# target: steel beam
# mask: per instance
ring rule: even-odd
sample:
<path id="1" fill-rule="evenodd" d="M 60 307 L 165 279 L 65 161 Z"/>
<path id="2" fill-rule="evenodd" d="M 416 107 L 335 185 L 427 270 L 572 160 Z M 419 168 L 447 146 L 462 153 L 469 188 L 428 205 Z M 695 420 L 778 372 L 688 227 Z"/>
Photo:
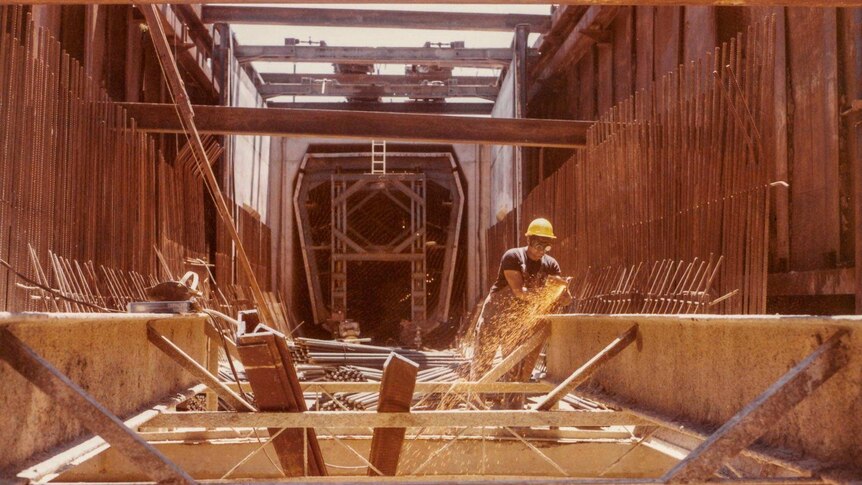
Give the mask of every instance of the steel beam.
<path id="1" fill-rule="evenodd" d="M 389 97 L 404 97 L 424 99 L 442 99 L 452 97 L 496 98 L 500 88 L 495 86 L 427 85 L 410 84 L 392 85 L 344 84 L 336 83 L 316 82 L 314 83 L 288 84 L 265 84 L 258 87 L 258 91 L 262 97 L 267 98 L 278 96 L 336 96 L 370 98 Z"/>
<path id="2" fill-rule="evenodd" d="M 431 114 L 476 115 L 489 115 L 493 109 L 494 103 L 460 103 L 438 102 L 354 102 L 276 102 L 270 101 L 267 106 L 271 108 L 322 111 L 358 111 L 396 113 Z"/>
<path id="3" fill-rule="evenodd" d="M 356 64 L 413 64 L 468 67 L 502 67 L 508 65 L 512 57 L 511 49 L 504 48 L 448 48 L 426 47 L 341 47 L 296 45 L 292 46 L 274 46 L 248 45 L 235 47 L 235 54 L 239 62 L 250 62 L 254 61 Z"/>
<path id="4" fill-rule="evenodd" d="M 402 140 L 501 145 L 546 146 L 565 148 L 577 148 L 585 145 L 586 131 L 593 123 L 589 121 L 575 121 L 528 119 L 513 119 L 361 112 L 338 112 L 209 106 L 193 106 L 197 130 L 203 134 L 219 134 L 277 136 L 312 136 L 340 138 Z M 137 122 L 138 129 L 149 132 L 182 133 L 182 128 L 174 106 L 169 104 L 123 103 L 122 105 Z"/>
<path id="5" fill-rule="evenodd" d="M 374 85 L 393 84 L 419 84 L 429 81 L 439 81 L 447 85 L 492 85 L 497 84 L 499 80 L 497 76 L 453 76 L 447 71 L 436 71 L 434 72 L 398 75 L 345 73 L 296 73 L 264 72 L 258 73 L 265 83 L 281 83 L 286 84 L 321 81 L 333 81 L 345 84 L 370 84 Z"/>
<path id="6" fill-rule="evenodd" d="M 519 24 L 528 24 L 533 32 L 544 33 L 550 26 L 550 15 L 473 13 L 451 12 L 434 12 L 381 10 L 295 8 L 220 6 L 204 6 L 202 12 L 203 22 L 208 23 L 224 23 L 247 24 L 303 26 L 386 28 L 440 30 L 496 31 L 510 32 Z"/>

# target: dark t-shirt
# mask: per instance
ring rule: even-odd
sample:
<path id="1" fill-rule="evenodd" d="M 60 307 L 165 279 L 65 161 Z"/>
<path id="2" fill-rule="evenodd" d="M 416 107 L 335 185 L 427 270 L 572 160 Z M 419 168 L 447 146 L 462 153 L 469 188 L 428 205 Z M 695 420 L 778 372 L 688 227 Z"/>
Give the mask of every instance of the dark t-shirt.
<path id="1" fill-rule="evenodd" d="M 499 291 L 508 287 L 508 283 L 505 278 L 504 271 L 509 270 L 520 271 L 524 280 L 525 287 L 530 288 L 536 288 L 544 285 L 546 278 L 551 275 L 560 275 L 561 271 L 558 262 L 552 257 L 546 254 L 542 256 L 541 260 L 535 261 L 528 257 L 526 247 L 512 248 L 504 253 L 501 262 L 498 277 L 491 289 L 491 293 Z"/>

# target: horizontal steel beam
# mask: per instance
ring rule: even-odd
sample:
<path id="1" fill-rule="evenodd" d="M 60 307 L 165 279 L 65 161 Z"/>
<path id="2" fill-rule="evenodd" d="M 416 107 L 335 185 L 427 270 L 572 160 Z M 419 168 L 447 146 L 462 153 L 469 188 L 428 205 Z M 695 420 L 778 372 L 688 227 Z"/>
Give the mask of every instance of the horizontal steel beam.
<path id="1" fill-rule="evenodd" d="M 862 7 L 862 0 L 570 0 L 564 3 L 571 5 L 670 6 L 773 6 L 796 7 Z M 396 4 L 400 5 L 411 4 L 452 4 L 453 0 L 409 0 L 403 1 L 359 0 L 350 3 L 357 4 Z M 0 4 L 81 5 L 81 0 L 0 0 Z M 512 4 L 521 5 L 548 5 L 548 0 L 470 0 L 471 4 L 504 5 Z M 163 4 L 165 0 L 92 0 L 87 4 L 96 5 L 132 5 Z M 308 0 L 238 0 L 230 3 L 239 4 L 306 4 Z M 224 4 L 224 0 L 174 0 L 171 4 Z M 320 0 L 317 4 L 343 4 L 345 0 Z"/>
<path id="2" fill-rule="evenodd" d="M 529 24 L 531 32 L 540 33 L 546 32 L 550 26 L 550 15 L 473 13 L 451 12 L 431 12 L 384 10 L 332 9 L 218 6 L 205 6 L 201 12 L 204 23 L 221 23 L 308 26 L 382 28 L 441 30 L 496 31 L 513 31 L 516 25 Z"/>
<path id="3" fill-rule="evenodd" d="M 500 67 L 508 65 L 512 58 L 512 50 L 507 48 L 449 48 L 427 47 L 356 47 L 304 46 L 281 46 L 239 45 L 234 50 L 236 58 L 241 62 L 263 61 L 278 62 L 336 63 L 345 64 L 414 64 L 447 66 Z"/>
<path id="4" fill-rule="evenodd" d="M 479 118 L 475 117 L 338 111 L 326 111 L 208 106 L 194 106 L 197 129 L 203 134 L 328 137 L 346 139 L 375 139 L 499 145 L 542 146 L 566 148 L 577 148 L 585 145 L 587 130 L 594 122 L 532 119 Z M 123 103 L 129 114 L 136 121 L 139 129 L 150 132 L 181 133 L 182 129 L 174 106 L 169 104 Z"/>
<path id="5" fill-rule="evenodd" d="M 268 102 L 269 108 L 312 110 L 357 111 L 395 113 L 474 115 L 489 115 L 493 109 L 494 103 L 460 103 L 438 102 L 411 102 Z"/>
<path id="6" fill-rule="evenodd" d="M 345 84 L 373 84 L 377 85 L 388 84 L 420 84 L 427 81 L 440 81 L 447 85 L 492 85 L 498 83 L 498 76 L 451 76 L 449 72 L 441 71 L 428 73 L 400 75 L 341 73 L 314 74 L 306 73 L 259 73 L 263 81 L 267 83 L 281 83 L 285 84 L 322 81 L 333 81 Z"/>
<path id="7" fill-rule="evenodd" d="M 287 84 L 265 84 L 258 87 L 259 94 L 265 98 L 277 96 L 338 96 L 367 98 L 390 97 L 405 97 L 423 99 L 458 97 L 473 97 L 491 99 L 495 99 L 500 89 L 495 86 L 428 85 L 406 84 L 383 85 L 347 84 L 319 82 L 313 83 Z"/>
<path id="8" fill-rule="evenodd" d="M 484 411 L 445 410 L 386 413 L 378 413 L 374 411 L 314 411 L 298 413 L 282 412 L 237 413 L 231 412 L 186 412 L 161 414 L 146 424 L 149 428 L 173 428 L 196 427 L 210 428 L 233 427 L 305 428 L 393 427 L 416 428 L 431 427 L 538 426 L 571 427 L 596 426 L 632 426 L 645 424 L 649 421 L 621 412 L 605 411 Z"/>

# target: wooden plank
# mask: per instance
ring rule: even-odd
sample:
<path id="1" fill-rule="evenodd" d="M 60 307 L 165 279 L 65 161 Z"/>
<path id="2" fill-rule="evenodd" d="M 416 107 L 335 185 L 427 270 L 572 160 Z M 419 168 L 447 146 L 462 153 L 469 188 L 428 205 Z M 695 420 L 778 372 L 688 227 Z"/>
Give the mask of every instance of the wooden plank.
<path id="1" fill-rule="evenodd" d="M 787 48 L 792 102 L 794 107 L 790 121 L 792 129 L 791 133 L 790 227 L 790 270 L 803 271 L 834 267 L 840 246 L 839 173 L 837 50 L 836 14 L 834 9 L 787 9 L 786 14 L 787 29 L 794 35 L 788 37 L 789 44 Z"/>
<path id="2" fill-rule="evenodd" d="M 235 427 L 304 428 L 326 427 L 331 428 L 377 427 L 392 428 L 454 427 L 531 426 L 581 427 L 586 426 L 629 426 L 645 424 L 647 420 L 635 418 L 625 413 L 609 411 L 481 411 L 446 410 L 442 411 L 415 411 L 408 413 L 379 413 L 372 411 L 312 411 L 299 413 L 281 412 L 240 413 L 224 412 L 199 412 L 165 413 L 149 422 L 146 427 L 159 428 L 197 427 L 206 428 Z"/>
<path id="3" fill-rule="evenodd" d="M 303 62 L 326 63 L 367 64 L 414 64 L 462 67 L 504 67 L 512 61 L 512 50 L 505 48 L 450 48 L 428 47 L 404 47 L 310 46 L 305 45 L 283 46 L 245 45 L 234 48 L 236 59 L 241 62 Z"/>
<path id="4" fill-rule="evenodd" d="M 462 393 L 523 393 L 544 394 L 553 389 L 554 385 L 543 382 L 528 383 L 510 382 L 499 382 L 483 383 L 462 381 L 464 382 L 417 382 L 413 392 L 418 394 L 455 392 Z M 342 392 L 351 393 L 380 392 L 380 382 L 350 382 L 328 381 L 312 381 L 310 382 L 299 382 L 303 392 L 310 393 L 324 392 L 329 394 Z M 232 382 L 225 384 L 234 391 L 238 388 L 237 384 Z M 248 386 L 247 382 L 243 382 L 244 389 Z"/>
<path id="5" fill-rule="evenodd" d="M 402 75 L 378 74 L 332 73 L 299 73 L 265 72 L 258 73 L 265 83 L 297 83 L 323 81 L 333 81 L 345 84 L 372 84 L 376 85 L 389 84 L 419 84 L 429 81 L 440 81 L 447 85 L 492 85 L 499 82 L 499 78 L 495 76 L 453 76 L 445 71 L 423 73 L 414 73 Z"/>
<path id="6" fill-rule="evenodd" d="M 635 341 L 638 333 L 638 325 L 635 324 L 619 336 L 607 346 L 574 372 L 566 379 L 537 403 L 535 409 L 544 411 L 552 409 L 563 397 L 572 392 L 581 384 L 588 380 L 597 369 L 606 362 L 610 360 Z"/>
<path id="7" fill-rule="evenodd" d="M 435 12 L 383 10 L 292 8 L 219 6 L 206 6 L 201 10 L 204 23 L 222 23 L 268 25 L 313 26 L 412 29 L 439 30 L 497 31 L 510 32 L 519 24 L 529 24 L 531 32 L 544 33 L 550 26 L 550 15 L 474 13 L 460 12 Z"/>
<path id="8" fill-rule="evenodd" d="M 275 411 L 295 415 L 302 415 L 307 409 L 290 353 L 284 339 L 272 333 L 246 334 L 238 338 L 237 346 L 257 404 L 261 411 Z M 292 477 L 312 475 L 324 477 L 327 473 L 314 429 L 303 429 L 304 426 L 276 426 L 268 426 L 271 435 L 276 437 L 271 439 L 285 474 Z"/>
<path id="9" fill-rule="evenodd" d="M 42 483 L 52 480 L 87 457 L 91 457 L 106 450 L 111 446 L 99 436 L 95 436 L 82 442 L 77 442 L 72 446 L 64 446 L 54 451 L 47 452 L 51 456 L 36 464 L 30 465 L 25 469 L 15 474 L 17 478 L 28 480 L 32 483 Z M 203 392 L 207 389 L 205 385 L 199 384 L 176 395 L 171 396 L 146 410 L 124 421 L 124 425 L 132 431 L 144 425 L 160 414 L 174 408 L 189 399 Z M 154 441 L 148 437 L 140 436 L 146 441 Z"/>
<path id="10" fill-rule="evenodd" d="M 195 120 L 200 133 L 217 134 L 285 136 L 312 136 L 341 138 L 403 140 L 502 145 L 549 146 L 564 148 L 577 148 L 585 145 L 586 131 L 593 122 L 555 120 L 486 118 L 387 113 L 318 111 L 208 106 L 194 106 Z M 142 103 L 123 103 L 122 105 L 137 122 L 139 130 L 164 133 L 180 133 L 182 129 L 174 107 L 168 104 Z"/>
<path id="11" fill-rule="evenodd" d="M 810 395 L 822 384 L 843 367 L 846 363 L 847 356 L 840 341 L 848 332 L 844 330 L 838 331 L 735 415 L 683 460 L 666 473 L 662 478 L 666 483 L 678 483 L 701 482 L 708 480 L 725 462 L 738 454 L 761 436 L 785 414 Z"/>
<path id="12" fill-rule="evenodd" d="M 124 423 L 66 376 L 35 352 L 6 328 L 0 328 L 0 358 L 7 362 L 12 368 L 53 399 L 58 407 L 71 415 L 92 432 L 100 436 L 143 472 L 158 482 L 195 484 L 194 480 L 157 450 L 126 427 Z"/>
<path id="13" fill-rule="evenodd" d="M 393 352 L 385 363 L 377 412 L 381 413 L 404 412 L 410 411 L 419 365 Z M 406 428 L 376 428 L 373 433 L 369 456 L 369 460 L 375 469 L 368 468 L 368 476 L 392 476 L 396 475 Z"/>
<path id="14" fill-rule="evenodd" d="M 158 331 L 152 324 L 148 324 L 147 329 L 147 336 L 149 341 L 187 371 L 198 379 L 238 411 L 253 412 L 257 410 L 237 394 L 220 381 L 204 367 L 193 359 L 169 339 Z"/>
<path id="15" fill-rule="evenodd" d="M 597 119 L 599 115 L 598 111 L 596 74 L 596 49 L 593 45 L 586 52 L 576 67 L 578 74 L 579 84 L 579 114 L 581 118 Z"/>
<path id="16" fill-rule="evenodd" d="M 543 344 L 550 334 L 550 329 L 547 325 L 543 325 L 540 329 L 533 334 L 530 338 L 520 345 L 500 362 L 479 379 L 478 382 L 483 384 L 496 382 L 534 351 Z"/>

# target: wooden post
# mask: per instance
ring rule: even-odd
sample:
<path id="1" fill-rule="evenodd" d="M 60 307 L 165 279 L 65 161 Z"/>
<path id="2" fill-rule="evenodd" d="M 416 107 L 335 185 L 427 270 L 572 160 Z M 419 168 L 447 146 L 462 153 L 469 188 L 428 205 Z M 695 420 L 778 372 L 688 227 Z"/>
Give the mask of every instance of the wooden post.
<path id="1" fill-rule="evenodd" d="M 578 369 L 541 400 L 535 407 L 536 410 L 550 410 L 566 395 L 574 390 L 581 384 L 587 380 L 600 366 L 611 359 L 635 341 L 638 330 L 638 325 L 634 325 L 625 332 L 619 336 L 606 347 Z"/>
<path id="2" fill-rule="evenodd" d="M 214 391 L 238 411 L 244 411 L 253 412 L 257 410 L 252 405 L 248 403 L 219 380 L 205 368 L 193 359 L 179 347 L 153 327 L 152 324 L 148 324 L 147 333 L 149 341 L 172 359 L 187 371 L 207 385 L 211 391 Z"/>
<path id="3" fill-rule="evenodd" d="M 706 482 L 726 461 L 731 459 L 756 440 L 790 410 L 810 395 L 821 385 L 845 365 L 847 356 L 841 345 L 841 338 L 849 332 L 843 329 L 838 331 L 735 415 L 684 459 L 661 478 L 667 483 Z"/>
<path id="4" fill-rule="evenodd" d="M 514 79 L 514 118 L 525 118 L 527 113 L 528 73 L 527 57 L 528 47 L 528 39 L 530 31 L 529 24 L 518 24 L 515 29 L 513 61 L 512 62 Z M 525 150 L 521 145 L 514 148 L 513 173 L 513 193 L 514 229 L 513 239 L 516 246 L 520 240 L 520 233 L 522 225 L 521 203 L 523 202 L 523 170 Z"/>
<path id="5" fill-rule="evenodd" d="M 381 413 L 404 412 L 410 411 L 419 365 L 393 352 L 386 361 L 380 387 L 380 394 L 377 412 Z M 397 472 L 399 460 L 406 429 L 407 428 L 378 428 L 374 429 L 369 457 L 369 462 L 385 476 L 394 476 Z M 373 468 L 368 468 L 368 476 L 378 476 L 377 472 Z"/>
<path id="6" fill-rule="evenodd" d="M 140 5 L 139 7 L 146 19 L 152 39 L 170 91 L 176 105 L 177 112 L 184 131 L 188 136 L 191 149 L 219 215 L 235 245 L 240 267 L 246 276 L 262 320 L 269 324 L 274 324 L 273 319 L 246 252 L 227 203 L 220 189 L 194 121 L 194 111 L 178 70 L 176 63 L 167 40 L 158 10 L 157 5 Z"/>
<path id="7" fill-rule="evenodd" d="M 7 329 L 0 327 L 0 358 L 6 361 L 14 369 L 55 401 L 59 408 L 66 410 L 92 432 L 99 435 L 139 469 L 157 482 L 196 484 L 195 480 L 127 427 L 123 422 L 67 377 L 36 353 Z"/>

